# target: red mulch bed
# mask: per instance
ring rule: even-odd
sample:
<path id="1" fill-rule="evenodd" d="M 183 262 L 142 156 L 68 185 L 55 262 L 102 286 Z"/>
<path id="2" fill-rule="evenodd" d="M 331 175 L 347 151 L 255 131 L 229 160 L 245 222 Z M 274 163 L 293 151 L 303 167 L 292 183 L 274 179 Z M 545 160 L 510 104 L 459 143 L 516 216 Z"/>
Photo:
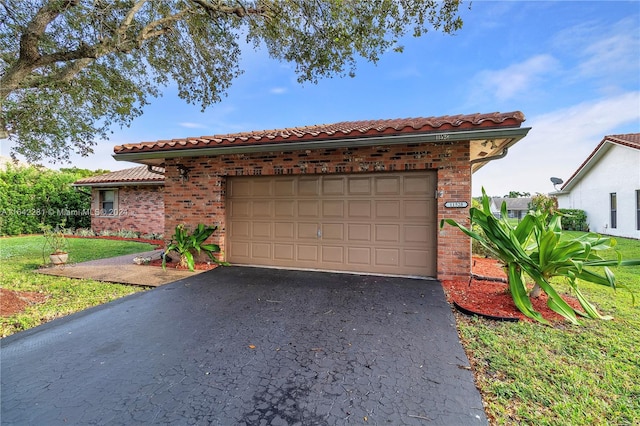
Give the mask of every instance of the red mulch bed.
<path id="1" fill-rule="evenodd" d="M 456 304 L 465 310 L 484 316 L 501 318 L 509 320 L 522 320 L 533 321 L 521 313 L 514 304 L 506 282 L 499 282 L 473 279 L 471 280 L 451 280 L 442 282 L 449 301 Z M 484 277 L 499 278 L 506 280 L 506 274 L 498 261 L 492 259 L 473 257 L 473 263 L 472 270 L 474 274 Z M 563 317 L 548 308 L 547 303 L 547 296 L 543 292 L 540 297 L 531 299 L 534 307 L 546 319 L 550 321 L 566 321 Z M 563 299 L 572 307 L 580 310 L 580 304 L 573 296 L 562 295 Z"/>
<path id="2" fill-rule="evenodd" d="M 25 309 L 27 306 L 39 303 L 42 303 L 46 301 L 48 297 L 47 295 L 35 292 L 21 292 L 9 290 L 0 287 L 0 316 L 10 316 Z"/>
<path id="3" fill-rule="evenodd" d="M 200 263 L 195 263 L 194 268 L 196 270 L 202 270 L 206 271 L 208 270 L 215 269 L 218 265 L 214 263 L 209 263 L 211 264 L 206 263 L 198 262 Z M 166 264 L 166 268 L 171 268 L 184 270 L 188 270 L 188 267 L 182 267 L 176 262 L 169 262 Z M 162 259 L 156 259 L 151 261 L 148 265 L 153 266 L 157 266 L 162 267 Z"/>

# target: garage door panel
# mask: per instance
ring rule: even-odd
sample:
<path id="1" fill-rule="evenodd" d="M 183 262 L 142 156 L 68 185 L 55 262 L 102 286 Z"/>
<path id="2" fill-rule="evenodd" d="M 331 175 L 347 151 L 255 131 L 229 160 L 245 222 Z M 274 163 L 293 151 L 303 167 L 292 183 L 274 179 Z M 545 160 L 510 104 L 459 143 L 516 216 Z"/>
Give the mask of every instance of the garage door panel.
<path id="1" fill-rule="evenodd" d="M 263 259 L 267 260 L 271 259 L 271 244 L 269 243 L 255 242 L 251 244 L 251 257 L 255 259 Z"/>
<path id="2" fill-rule="evenodd" d="M 227 200 L 228 228 L 227 254 L 230 262 L 237 263 L 365 272 L 431 276 L 436 276 L 436 244 L 437 232 L 435 194 L 436 172 L 430 171 L 344 175 L 250 176 L 229 178 L 228 187 L 230 195 Z"/>
<path id="3" fill-rule="evenodd" d="M 297 254 L 296 259 L 300 261 L 317 263 L 319 259 L 318 254 L 318 246 L 314 245 L 298 244 L 297 247 Z"/>
<path id="4" fill-rule="evenodd" d="M 348 194 L 352 196 L 368 196 L 372 195 L 372 183 L 370 177 L 350 177 L 348 181 Z"/>
<path id="5" fill-rule="evenodd" d="M 423 175 L 419 176 L 405 176 L 403 183 L 403 195 L 430 195 L 429 192 L 433 186 L 431 180 Z"/>
<path id="6" fill-rule="evenodd" d="M 272 224 L 269 222 L 252 222 L 252 238 L 271 238 L 272 236 L 271 228 Z"/>
<path id="7" fill-rule="evenodd" d="M 404 250 L 403 254 L 404 262 L 404 266 L 412 268 L 423 269 L 428 266 L 430 255 L 431 257 L 431 252 L 427 250 Z"/>
<path id="8" fill-rule="evenodd" d="M 319 186 L 320 182 L 318 177 L 306 177 L 304 178 L 300 178 L 298 184 L 298 196 L 311 196 L 316 197 L 320 195 Z"/>
<path id="9" fill-rule="evenodd" d="M 321 248 L 321 261 L 324 263 L 340 264 L 344 264 L 345 260 L 344 257 L 344 247 L 340 246 L 323 245 Z"/>
<path id="10" fill-rule="evenodd" d="M 400 267 L 400 248 L 374 248 L 374 254 L 375 266 L 398 268 Z"/>
<path id="11" fill-rule="evenodd" d="M 434 239 L 430 227 L 427 225 L 404 225 L 403 228 L 403 241 L 408 243 L 412 243 L 427 244 Z"/>
<path id="12" fill-rule="evenodd" d="M 295 261 L 295 248 L 294 244 L 290 244 L 274 243 L 274 259 L 280 261 Z"/>
<path id="13" fill-rule="evenodd" d="M 401 200 L 375 200 L 375 213 L 376 218 L 381 219 L 394 219 L 399 220 L 401 217 Z"/>
<path id="14" fill-rule="evenodd" d="M 430 214 L 427 202 L 422 200 L 409 200 L 403 202 L 404 212 L 404 219 L 418 220 L 425 221 L 429 218 Z"/>
<path id="15" fill-rule="evenodd" d="M 348 212 L 347 219 L 353 219 L 368 220 L 372 218 L 372 200 L 348 200 Z"/>
<path id="16" fill-rule="evenodd" d="M 237 200 L 239 201 L 233 201 L 229 202 L 229 213 L 231 217 L 238 218 L 251 218 L 251 201 Z"/>
<path id="17" fill-rule="evenodd" d="M 253 186 L 252 190 L 254 194 L 262 194 L 266 196 L 273 196 L 273 189 L 274 181 L 267 179 L 261 179 L 259 180 L 252 180 Z"/>
<path id="18" fill-rule="evenodd" d="M 294 197 L 295 195 L 296 179 L 292 177 L 291 178 L 279 179 L 274 182 L 274 196 L 279 197 Z"/>
<path id="19" fill-rule="evenodd" d="M 276 222 L 274 225 L 274 239 L 279 240 L 290 240 L 294 239 L 295 231 L 295 226 L 293 222 Z"/>
<path id="20" fill-rule="evenodd" d="M 322 208 L 323 218 L 338 218 L 342 219 L 344 216 L 344 205 L 345 201 L 341 200 L 324 200 L 322 203 Z"/>
<path id="21" fill-rule="evenodd" d="M 316 223 L 297 223 L 297 239 L 309 239 L 314 241 L 318 240 L 318 233 L 319 225 Z"/>
<path id="22" fill-rule="evenodd" d="M 252 202 L 252 207 L 251 211 L 254 218 L 269 218 L 273 216 L 272 207 L 274 202 L 270 201 L 259 201 L 257 200 Z"/>
<path id="23" fill-rule="evenodd" d="M 345 177 L 324 177 L 322 180 L 322 195 L 330 195 L 328 196 L 337 195 L 345 195 Z"/>
<path id="24" fill-rule="evenodd" d="M 289 218 L 291 219 L 295 217 L 295 207 L 296 203 L 292 200 L 274 200 L 274 216 L 276 219 Z"/>
<path id="25" fill-rule="evenodd" d="M 239 241 L 231 243 L 227 254 L 233 258 L 249 260 L 250 258 L 250 243 L 246 242 Z"/>
<path id="26" fill-rule="evenodd" d="M 372 261 L 371 257 L 371 253 L 372 249 L 369 247 L 347 247 L 347 264 L 351 265 L 370 266 Z"/>
<path id="27" fill-rule="evenodd" d="M 348 229 L 348 242 L 358 242 L 360 243 L 365 242 L 370 242 L 372 233 L 371 230 L 371 224 L 356 223 L 352 223 L 347 225 Z"/>
<path id="28" fill-rule="evenodd" d="M 238 197 L 249 196 L 252 194 L 252 190 L 251 181 L 247 180 L 233 180 L 228 183 L 227 188 L 229 198 L 230 197 Z"/>
<path id="29" fill-rule="evenodd" d="M 319 218 L 320 214 L 319 201 L 313 200 L 299 200 L 298 203 L 298 217 L 305 218 Z"/>
<path id="30" fill-rule="evenodd" d="M 377 243 L 392 243 L 397 244 L 401 242 L 400 226 L 396 224 L 376 224 L 374 230 L 375 228 L 375 234 L 374 241 Z"/>
<path id="31" fill-rule="evenodd" d="M 375 182 L 375 195 L 400 195 L 400 176 L 377 176 L 373 178 Z"/>
<path id="32" fill-rule="evenodd" d="M 331 223 L 329 224 L 322 224 L 321 230 L 322 228 L 321 236 L 322 240 L 327 241 L 342 241 L 345 239 L 344 230 L 344 224 L 340 223 Z"/>
<path id="33" fill-rule="evenodd" d="M 251 222 L 247 221 L 234 221 L 230 227 L 230 233 L 233 238 L 241 239 L 246 238 L 251 238 Z"/>

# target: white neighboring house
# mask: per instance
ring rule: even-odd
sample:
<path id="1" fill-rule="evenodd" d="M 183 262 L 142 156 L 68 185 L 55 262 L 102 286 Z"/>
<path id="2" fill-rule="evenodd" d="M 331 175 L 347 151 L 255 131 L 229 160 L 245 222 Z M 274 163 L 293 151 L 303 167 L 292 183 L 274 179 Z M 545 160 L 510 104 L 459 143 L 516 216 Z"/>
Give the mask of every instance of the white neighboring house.
<path id="1" fill-rule="evenodd" d="M 560 208 L 585 210 L 590 231 L 603 234 L 640 239 L 640 133 L 606 136 L 569 179 L 565 182 L 560 191 L 550 194 L 557 197 Z"/>

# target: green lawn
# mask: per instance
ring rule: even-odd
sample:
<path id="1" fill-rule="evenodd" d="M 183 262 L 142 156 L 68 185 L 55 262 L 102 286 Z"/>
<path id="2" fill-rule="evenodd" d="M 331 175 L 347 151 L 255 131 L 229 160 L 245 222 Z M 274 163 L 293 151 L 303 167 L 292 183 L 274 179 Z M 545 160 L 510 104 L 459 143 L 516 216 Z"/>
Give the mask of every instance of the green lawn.
<path id="1" fill-rule="evenodd" d="M 597 306 L 601 313 L 615 316 L 613 321 L 582 319 L 582 326 L 572 326 L 567 322 L 557 323 L 552 327 L 530 322 L 500 323 L 457 315 L 459 332 L 475 370 L 478 385 L 483 397 L 491 424 L 572 425 L 640 425 L 640 266 L 614 269 L 617 281 L 633 290 L 637 296 L 635 306 L 628 292 L 581 282 L 581 288 L 589 300 Z M 618 238 L 618 248 L 625 259 L 640 258 L 640 241 Z M 556 287 L 567 294 L 570 288 L 559 281 Z"/>
<path id="2" fill-rule="evenodd" d="M 113 284 L 90 280 L 82 280 L 37 274 L 33 270 L 48 262 L 48 252 L 43 250 L 45 239 L 41 236 L 0 238 L 0 287 L 11 290 L 37 292 L 47 295 L 49 299 L 44 303 L 30 306 L 23 312 L 7 317 L 0 317 L 0 336 L 4 337 L 22 330 L 28 329 L 57 318 L 137 292 L 146 290 L 142 287 Z M 95 239 L 86 239 L 68 238 L 68 243 L 70 255 L 69 262 L 79 262 L 152 250 L 153 246 L 143 243 Z"/>

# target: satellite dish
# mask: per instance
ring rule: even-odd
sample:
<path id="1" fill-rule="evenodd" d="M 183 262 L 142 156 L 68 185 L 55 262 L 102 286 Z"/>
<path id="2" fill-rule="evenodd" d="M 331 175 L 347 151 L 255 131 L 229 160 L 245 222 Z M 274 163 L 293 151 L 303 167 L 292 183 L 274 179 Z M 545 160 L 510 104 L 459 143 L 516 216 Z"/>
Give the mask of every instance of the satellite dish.
<path id="1" fill-rule="evenodd" d="M 554 190 L 555 188 L 557 191 L 556 185 L 562 184 L 563 182 L 564 181 L 560 178 L 554 177 L 549 178 L 554 186 Z"/>

